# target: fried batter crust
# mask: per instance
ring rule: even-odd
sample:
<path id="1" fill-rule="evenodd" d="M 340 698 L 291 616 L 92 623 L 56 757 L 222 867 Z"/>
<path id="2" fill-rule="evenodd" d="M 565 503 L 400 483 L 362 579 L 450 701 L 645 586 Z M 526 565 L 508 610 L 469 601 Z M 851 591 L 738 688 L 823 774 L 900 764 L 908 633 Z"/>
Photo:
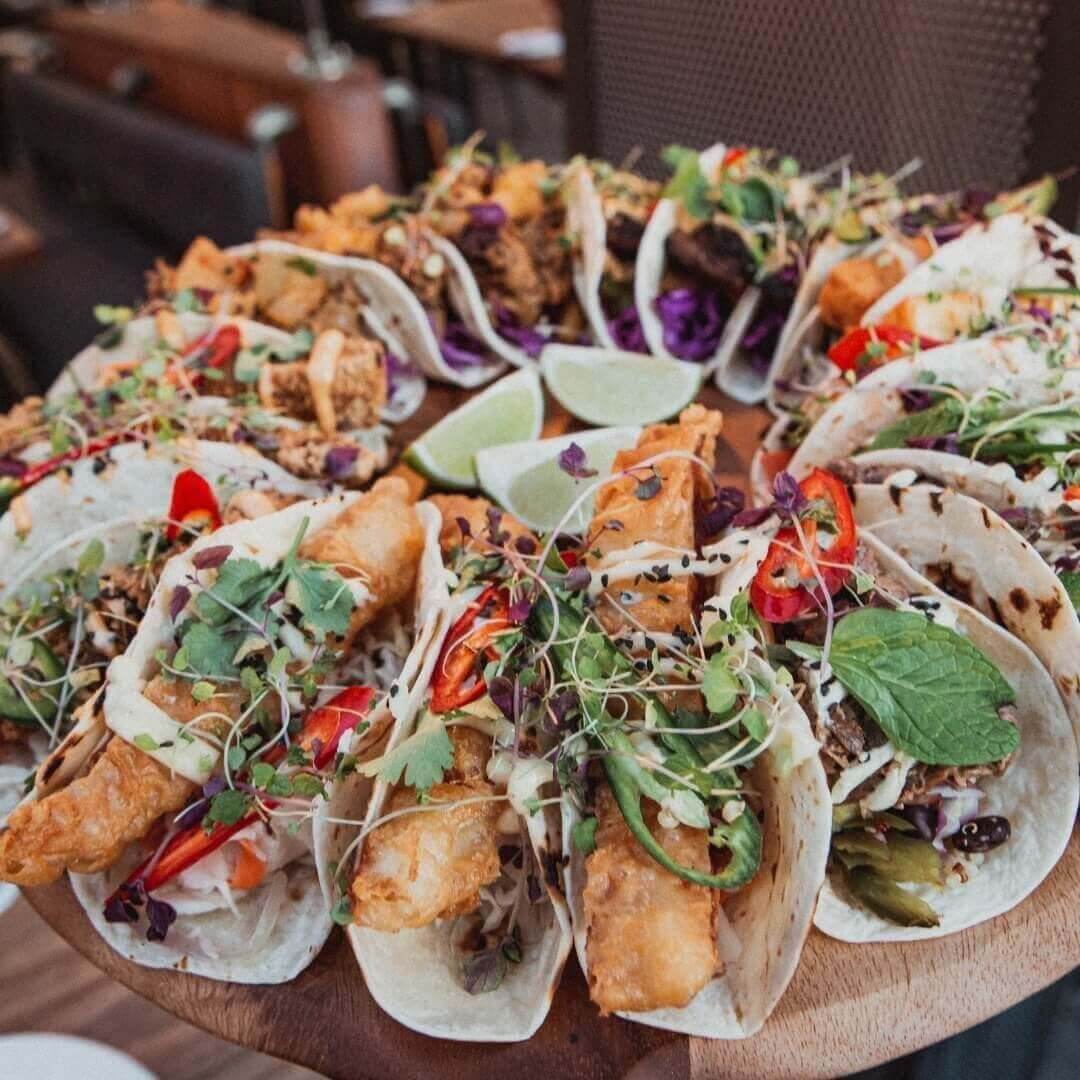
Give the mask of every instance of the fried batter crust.
<path id="1" fill-rule="evenodd" d="M 425 926 L 438 919 L 465 914 L 479 905 L 479 888 L 498 879 L 500 872 L 496 824 L 502 805 L 496 801 L 416 812 L 390 821 L 373 831 L 367 839 L 352 891 L 353 908 L 359 925 L 386 932 Z M 429 793 L 433 801 L 454 803 L 495 792 L 490 784 L 480 781 L 468 783 L 446 783 L 433 786 Z M 416 805 L 415 791 L 402 789 L 394 793 L 387 806 L 388 813 Z"/>
<path id="2" fill-rule="evenodd" d="M 716 891 L 687 882 L 664 869 L 647 854 L 629 830 L 606 783 L 596 792 L 597 847 L 586 861 L 587 882 L 583 894 L 587 932 L 587 960 L 590 995 L 603 1015 L 616 1011 L 641 1011 L 686 1005 L 715 975 L 719 966 L 715 919 Z M 677 861 L 707 873 L 710 869 L 709 847 L 706 832 L 681 826 L 668 830 L 658 826 L 656 804 L 645 802 L 645 813 L 650 831 Z"/>
<path id="3" fill-rule="evenodd" d="M 424 532 L 411 500 L 408 483 L 397 477 L 385 477 L 301 546 L 300 557 L 328 563 L 346 578 L 361 578 L 368 584 L 371 600 L 356 607 L 350 625 L 350 636 L 354 635 L 380 613 L 404 600 L 412 592 L 424 543 Z"/>
<path id="4" fill-rule="evenodd" d="M 18 807 L 10 816 L 7 830 L 0 835 L 0 879 L 24 886 L 46 884 L 57 879 L 67 868 L 80 873 L 100 872 L 114 863 L 128 844 L 142 837 L 162 814 L 180 810 L 196 787 L 190 781 L 178 776 L 124 740 L 114 736 L 89 773 L 45 799 Z"/>
<path id="5" fill-rule="evenodd" d="M 722 426 L 722 414 L 695 404 L 683 411 L 677 424 L 657 425 L 645 429 L 635 449 L 618 452 L 613 463 L 613 473 L 633 468 L 661 453 L 676 451 L 692 454 L 705 461 L 708 472 L 686 458 L 670 457 L 654 465 L 662 483 L 656 494 L 647 500 L 637 497 L 639 484 L 651 478 L 648 466 L 603 487 L 597 492 L 587 563 L 594 570 L 609 552 L 631 549 L 636 542 L 651 541 L 676 549 L 695 550 L 695 501 L 712 495 L 711 474 L 716 454 L 716 440 Z M 685 575 L 665 582 L 633 581 L 614 583 L 609 594 L 614 600 L 623 589 L 638 594 L 641 598 L 625 606 L 629 619 L 611 602 L 599 601 L 597 615 L 610 634 L 634 627 L 634 621 L 650 631 L 671 633 L 678 628 L 689 633 L 692 625 L 695 578 Z M 614 521 L 622 528 L 608 527 Z"/>
<path id="6" fill-rule="evenodd" d="M 472 538 L 490 538 L 487 511 L 493 507 L 488 499 L 455 494 L 434 494 L 428 499 L 438 510 L 442 518 L 442 526 L 439 539 L 444 554 L 448 554 L 455 549 L 461 547 L 463 539 L 459 519 L 466 520 Z M 535 541 L 535 538 L 529 529 L 509 513 L 501 512 L 498 529 L 509 534 L 508 543 L 513 543 L 523 537 Z M 469 545 L 475 547 L 475 539 Z"/>

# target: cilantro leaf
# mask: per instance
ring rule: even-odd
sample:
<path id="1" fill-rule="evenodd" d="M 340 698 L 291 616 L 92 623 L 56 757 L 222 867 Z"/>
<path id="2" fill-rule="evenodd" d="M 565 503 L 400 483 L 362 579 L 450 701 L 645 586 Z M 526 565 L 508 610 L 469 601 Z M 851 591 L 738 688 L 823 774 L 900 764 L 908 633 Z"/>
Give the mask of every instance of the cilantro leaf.
<path id="1" fill-rule="evenodd" d="M 203 676 L 230 676 L 236 674 L 236 668 L 232 660 L 239 642 L 239 635 L 213 627 L 205 623 L 191 622 L 183 631 L 181 637 L 182 647 L 189 667 Z"/>
<path id="2" fill-rule="evenodd" d="M 665 197 L 679 200 L 689 214 L 696 218 L 707 219 L 711 216 L 712 208 L 708 198 L 709 184 L 700 167 L 699 153 L 689 148 L 674 145 L 664 148 L 661 155 L 664 161 L 674 169 L 674 174 L 662 192 Z"/>
<path id="3" fill-rule="evenodd" d="M 375 775 L 391 784 L 399 784 L 404 773 L 404 783 L 423 793 L 442 780 L 444 773 L 453 764 L 453 746 L 443 722 L 437 717 L 427 716 L 421 723 L 417 730 L 396 748 L 381 758 L 360 767 L 360 771 L 367 775 Z"/>
<path id="4" fill-rule="evenodd" d="M 353 597 L 341 576 L 331 568 L 309 563 L 299 563 L 291 575 L 290 584 L 293 588 L 287 590 L 287 597 L 298 609 L 309 624 L 330 633 L 343 634 L 347 631 L 354 604 Z"/>
<path id="5" fill-rule="evenodd" d="M 252 558 L 230 558 L 219 567 L 216 580 L 209 591 L 200 592 L 196 601 L 196 608 L 201 618 L 210 625 L 221 626 L 235 616 L 224 605 L 225 603 L 242 610 L 271 590 L 274 579 L 274 571 L 265 569 Z M 225 602 L 221 604 L 215 597 Z"/>
<path id="6" fill-rule="evenodd" d="M 206 819 L 211 822 L 218 822 L 224 825 L 231 825 L 241 820 L 248 808 L 248 800 L 244 792 L 231 788 L 227 788 L 212 797 Z"/>
<path id="7" fill-rule="evenodd" d="M 837 621 L 828 660 L 837 679 L 874 719 L 897 748 L 927 764 L 964 766 L 998 761 L 1014 751 L 1020 742 L 1017 727 L 999 715 L 1000 707 L 1015 700 L 1015 692 L 991 660 L 972 643 L 952 629 L 927 620 L 923 615 L 888 609 L 863 608 Z"/>

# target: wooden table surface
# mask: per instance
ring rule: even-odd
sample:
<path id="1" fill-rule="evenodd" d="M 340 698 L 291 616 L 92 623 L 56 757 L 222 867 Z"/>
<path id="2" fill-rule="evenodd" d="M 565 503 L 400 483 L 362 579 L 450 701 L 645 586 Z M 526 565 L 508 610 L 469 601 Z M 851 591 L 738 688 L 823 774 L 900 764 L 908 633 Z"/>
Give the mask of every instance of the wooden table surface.
<path id="1" fill-rule="evenodd" d="M 499 36 L 509 31 L 540 28 L 558 29 L 560 25 L 556 4 L 551 0 L 444 0 L 434 3 L 425 3 L 404 14 L 387 16 L 367 15 L 358 7 L 357 18 L 365 25 L 390 35 L 441 47 L 465 56 L 513 68 L 553 83 L 561 83 L 564 71 L 563 58 L 531 60 L 508 56 L 499 49 Z"/>
<path id="2" fill-rule="evenodd" d="M 739 1042 L 709 1042 L 597 1015 L 573 958 L 564 974 L 552 1012 L 538 1034 L 526 1044 L 467 1044 L 432 1040 L 403 1028 L 380 1011 L 366 990 L 344 935 L 337 930 L 311 967 L 290 984 L 274 987 L 231 986 L 177 973 L 146 970 L 118 957 L 94 934 L 66 882 L 24 892 L 41 916 L 85 957 L 117 980 L 183 1019 L 214 1034 L 331 1076 L 359 1080 L 414 1076 L 426 1080 L 465 1080 L 482 1074 L 536 1080 L 571 1075 L 585 1080 L 614 1080 L 632 1073 L 633 1080 L 689 1075 L 694 1080 L 839 1077 L 903 1055 L 975 1025 L 1080 967 L 1080 843 L 1075 838 L 1058 866 L 1032 897 L 1008 914 L 947 938 L 908 944 L 848 945 L 812 932 L 796 974 L 778 1008 L 759 1035 Z M 721 482 L 745 482 L 748 460 L 768 419 L 762 410 L 737 406 L 710 389 L 701 398 L 725 410 L 725 429 L 717 461 Z M 395 442 L 406 442 L 467 396 L 464 392 L 434 386 L 419 413 L 395 432 Z M 561 428 L 560 417 L 549 417 L 549 428 Z"/>

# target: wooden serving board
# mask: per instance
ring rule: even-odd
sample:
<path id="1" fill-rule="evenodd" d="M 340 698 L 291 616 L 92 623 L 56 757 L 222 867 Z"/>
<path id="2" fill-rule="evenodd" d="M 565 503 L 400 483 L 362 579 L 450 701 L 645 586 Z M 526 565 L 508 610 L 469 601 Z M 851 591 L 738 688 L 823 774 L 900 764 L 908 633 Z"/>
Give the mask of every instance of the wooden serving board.
<path id="1" fill-rule="evenodd" d="M 485 1074 L 535 1080 L 571 1075 L 587 1080 L 651 1080 L 662 1077 L 761 1079 L 834 1077 L 867 1068 L 930 1044 L 980 1022 L 1066 975 L 1080 964 L 1080 843 L 1074 840 L 1058 866 L 1032 897 L 1008 914 L 948 938 L 908 944 L 850 946 L 811 932 L 798 970 L 778 1008 L 758 1036 L 738 1042 L 709 1042 L 597 1015 L 576 962 L 571 958 L 547 1021 L 532 1041 L 515 1044 L 470 1044 L 435 1040 L 410 1032 L 383 1013 L 368 994 L 344 934 L 338 929 L 311 967 L 289 984 L 264 988 L 224 984 L 174 972 L 148 971 L 121 958 L 96 936 L 66 881 L 24 892 L 29 902 L 54 930 L 103 971 L 175 1015 L 214 1034 L 343 1080 L 384 1080 L 388 1077 L 459 1080 Z M 724 482 L 744 483 L 750 457 L 769 419 L 765 411 L 736 405 L 709 389 L 701 399 L 725 410 L 725 433 L 717 468 Z M 420 411 L 395 434 L 399 442 L 410 440 L 468 395 L 434 386 Z M 566 418 L 549 408 L 548 429 L 566 429 Z"/>

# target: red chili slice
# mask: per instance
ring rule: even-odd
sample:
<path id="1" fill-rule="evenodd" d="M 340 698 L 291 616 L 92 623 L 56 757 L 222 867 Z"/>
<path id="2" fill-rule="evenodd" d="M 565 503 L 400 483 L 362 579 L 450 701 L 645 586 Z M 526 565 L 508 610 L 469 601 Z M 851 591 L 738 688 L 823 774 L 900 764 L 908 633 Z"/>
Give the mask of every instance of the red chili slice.
<path id="1" fill-rule="evenodd" d="M 341 738 L 345 732 L 354 728 L 364 718 L 375 693 L 369 686 L 347 687 L 325 704 L 311 711 L 305 720 L 302 731 L 292 743 L 309 753 L 313 753 L 313 767 L 321 771 L 333 761 Z M 284 746 L 277 746 L 262 757 L 263 761 L 274 764 L 286 755 Z M 314 748 L 317 740 L 318 746 L 317 753 Z"/>
<path id="2" fill-rule="evenodd" d="M 904 328 L 883 324 L 867 327 L 857 327 L 844 334 L 828 351 L 828 356 L 832 363 L 842 371 L 857 371 L 862 366 L 861 362 L 886 361 L 896 359 L 913 351 L 911 346 L 917 342 L 920 349 L 930 349 L 942 344 L 936 340 L 924 337 Z M 883 353 L 876 357 L 870 355 L 869 350 L 874 343 L 886 346 Z"/>
<path id="3" fill-rule="evenodd" d="M 831 509 L 835 528 L 826 549 L 819 542 L 820 523 L 811 518 L 801 519 L 800 524 L 814 566 L 803 551 L 796 529 L 792 526 L 779 530 L 751 585 L 750 596 L 754 609 L 763 620 L 772 623 L 788 622 L 802 614 L 816 609 L 823 598 L 815 567 L 830 595 L 835 594 L 847 580 L 856 551 L 856 529 L 853 510 L 846 488 L 841 480 L 825 470 L 816 469 L 798 485 L 808 501 L 825 501 Z"/>
<path id="4" fill-rule="evenodd" d="M 116 445 L 136 438 L 135 432 L 125 430 L 93 439 L 27 468 L 17 477 L 0 477 L 0 504 L 27 490 L 66 465 L 85 458 L 95 457 Z"/>
<path id="5" fill-rule="evenodd" d="M 168 515 L 169 519 L 165 532 L 166 539 L 172 541 L 178 537 L 183 526 L 209 526 L 211 531 L 220 527 L 222 521 L 217 499 L 211 486 L 196 470 L 184 469 L 174 479 Z"/>
<path id="6" fill-rule="evenodd" d="M 486 689 L 486 684 L 477 670 L 477 657 L 482 654 L 489 659 L 495 659 L 497 654 L 493 643 L 502 632 L 512 625 L 509 616 L 509 598 L 505 589 L 493 585 L 487 587 L 469 606 L 451 630 L 444 644 L 437 663 L 430 708 L 433 713 L 442 713 L 460 708 L 482 696 Z M 479 617 L 485 621 L 479 626 L 473 626 Z"/>

